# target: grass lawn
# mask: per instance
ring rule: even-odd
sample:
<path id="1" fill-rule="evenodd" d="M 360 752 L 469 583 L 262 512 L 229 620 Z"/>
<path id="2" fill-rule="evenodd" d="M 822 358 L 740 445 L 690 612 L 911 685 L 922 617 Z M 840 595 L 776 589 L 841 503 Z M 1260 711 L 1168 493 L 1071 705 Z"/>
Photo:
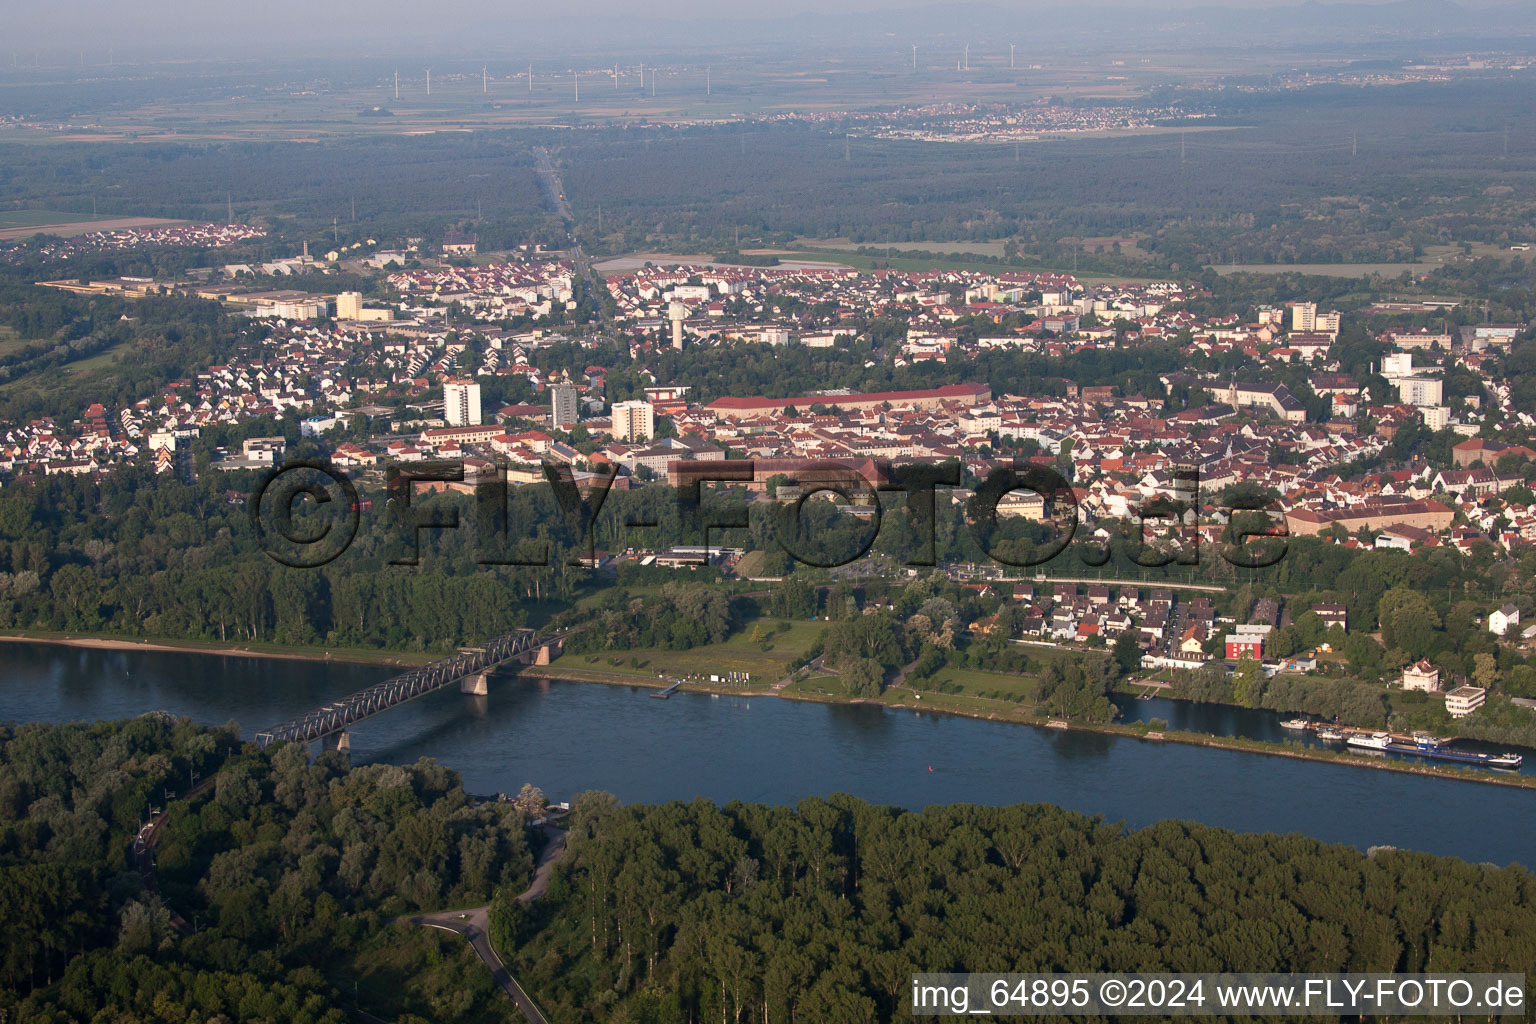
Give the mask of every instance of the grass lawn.
<path id="1" fill-rule="evenodd" d="M 1017 703 L 999 698 L 975 696 L 967 693 L 940 693 L 933 691 L 918 693 L 908 690 L 886 690 L 881 700 L 889 706 L 911 709 L 915 711 L 950 712 L 997 719 L 1027 721 L 1034 716 L 1036 706 L 1029 702 Z"/>
<path id="2" fill-rule="evenodd" d="M 100 369 L 117 364 L 125 353 L 129 351 L 132 346 L 128 343 L 122 343 L 82 360 L 66 364 L 63 368 L 72 374 L 78 376 Z"/>
<path id="3" fill-rule="evenodd" d="M 47 393 L 60 384 L 99 371 L 109 371 L 133 350 L 132 343 L 125 342 L 86 358 L 17 377 L 0 385 L 0 394 L 24 387 L 33 387 Z M 0 354 L 4 354 L 7 343 L 4 337 L 0 335 Z"/>
<path id="4" fill-rule="evenodd" d="M 1000 694 L 1010 697 L 1018 694 L 1028 704 L 1037 699 L 1039 680 L 1037 676 L 989 672 L 960 667 L 946 666 L 929 679 L 921 682 L 919 688 L 925 691 L 936 689 L 942 683 L 948 683 L 960 687 L 961 692 L 972 695 L 990 695 Z"/>
<path id="5" fill-rule="evenodd" d="M 785 688 L 784 693 L 794 693 L 845 696 L 846 692 L 839 677 L 829 674 L 820 674 L 797 680 Z"/>
<path id="6" fill-rule="evenodd" d="M 6 326 L 0 326 L 0 357 L 8 356 L 26 347 L 31 341 L 20 337 L 14 329 Z"/>
<path id="7" fill-rule="evenodd" d="M 776 632 L 782 620 L 763 619 L 747 623 L 725 643 L 679 651 L 656 648 L 585 653 L 565 653 L 552 664 L 564 668 L 634 675 L 653 679 L 658 673 L 673 677 L 702 676 L 732 672 L 750 672 L 752 682 L 765 684 L 777 681 L 785 675 L 789 664 L 804 654 L 825 626 L 816 622 L 788 622 L 788 631 Z M 761 642 L 751 641 L 755 626 L 761 630 Z"/>

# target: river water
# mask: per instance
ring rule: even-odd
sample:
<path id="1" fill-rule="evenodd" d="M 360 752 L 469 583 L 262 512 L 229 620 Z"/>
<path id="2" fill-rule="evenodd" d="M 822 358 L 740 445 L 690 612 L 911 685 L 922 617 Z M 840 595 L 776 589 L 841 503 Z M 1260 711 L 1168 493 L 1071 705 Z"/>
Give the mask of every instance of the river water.
<path id="1" fill-rule="evenodd" d="M 1223 750 L 864 706 L 823 705 L 775 699 L 680 693 L 655 701 L 646 689 L 506 677 L 494 678 L 488 698 L 440 691 L 365 721 L 351 730 L 352 759 L 406 763 L 430 756 L 458 770 L 472 793 L 512 792 L 532 781 L 554 800 L 588 789 L 606 789 L 628 803 L 703 798 L 791 804 L 811 795 L 846 792 L 874 802 L 918 808 L 929 804 L 1047 802 L 1138 827 L 1166 818 L 1185 818 L 1243 831 L 1295 832 L 1357 846 L 1389 845 L 1497 863 L 1530 863 L 1536 844 L 1536 791 Z M 236 720 L 246 735 L 395 673 L 386 667 L 141 651 L 124 652 L 12 643 L 0 645 L 0 720 L 53 722 L 118 718 L 160 709 L 214 725 Z M 1273 713 L 1129 698 L 1121 703 L 1129 719 L 1163 718 L 1172 726 L 1265 739 L 1288 738 Z"/>

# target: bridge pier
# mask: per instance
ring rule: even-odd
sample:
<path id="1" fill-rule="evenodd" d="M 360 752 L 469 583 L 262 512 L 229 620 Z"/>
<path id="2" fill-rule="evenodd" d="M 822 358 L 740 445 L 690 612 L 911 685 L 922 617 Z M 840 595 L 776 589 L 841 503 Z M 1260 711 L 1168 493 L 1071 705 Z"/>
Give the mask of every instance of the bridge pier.
<path id="1" fill-rule="evenodd" d="M 484 699 L 488 693 L 488 677 L 499 665 L 517 663 L 548 664 L 562 652 L 559 638 L 542 643 L 533 630 L 517 629 L 490 640 L 482 647 L 463 648 L 456 654 L 386 679 L 254 735 L 262 749 L 282 740 L 308 744 L 321 739 L 325 750 L 350 750 L 347 726 L 404 702 L 458 683 L 463 694 Z M 483 700 L 474 705 L 483 708 Z"/>

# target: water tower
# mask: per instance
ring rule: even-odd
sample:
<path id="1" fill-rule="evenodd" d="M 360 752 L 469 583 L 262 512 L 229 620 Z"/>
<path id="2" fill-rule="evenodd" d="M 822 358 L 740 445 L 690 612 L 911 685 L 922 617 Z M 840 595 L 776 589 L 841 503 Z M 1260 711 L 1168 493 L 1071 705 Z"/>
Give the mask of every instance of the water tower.
<path id="1" fill-rule="evenodd" d="M 671 339 L 673 348 L 679 350 L 684 347 L 683 336 L 683 323 L 689 312 L 688 308 L 682 303 L 674 301 L 669 304 L 668 313 L 671 326 Z"/>

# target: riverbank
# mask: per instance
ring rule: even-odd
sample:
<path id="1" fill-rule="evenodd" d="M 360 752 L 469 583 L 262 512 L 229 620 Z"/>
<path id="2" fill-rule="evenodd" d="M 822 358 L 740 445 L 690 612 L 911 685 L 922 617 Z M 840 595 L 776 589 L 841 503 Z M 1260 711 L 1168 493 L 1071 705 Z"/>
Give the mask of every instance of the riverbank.
<path id="1" fill-rule="evenodd" d="M 878 699 L 800 690 L 715 685 L 691 682 L 682 684 L 681 691 L 745 697 L 764 697 L 825 704 L 870 705 L 891 709 L 1013 723 L 1048 730 L 1087 732 L 1157 743 L 1171 743 L 1387 771 L 1433 778 L 1488 784 L 1521 789 L 1536 789 L 1536 777 L 1443 765 L 1418 764 L 1402 760 L 1234 737 L 1167 729 L 1157 730 L 1146 724 L 1095 723 L 1068 721 L 1035 715 L 1008 703 L 956 694 L 921 693 L 903 688 L 890 688 Z M 520 677 L 662 689 L 672 682 L 645 676 L 554 666 L 520 669 Z"/>
<path id="2" fill-rule="evenodd" d="M 226 644 L 210 641 L 184 641 L 166 638 L 141 639 L 45 632 L 13 632 L 0 635 L 0 643 L 38 643 L 89 649 L 180 653 L 325 663 L 332 662 L 410 667 L 438 660 L 446 655 L 427 652 L 404 652 L 349 648 L 321 648 L 257 643 L 241 644 Z"/>
<path id="3" fill-rule="evenodd" d="M 1145 724 L 1066 722 L 1037 715 L 1009 702 L 964 694 L 922 693 L 905 688 L 890 687 L 880 698 L 857 698 L 831 692 L 802 689 L 750 687 L 687 682 L 684 690 L 742 697 L 770 697 L 802 702 L 851 705 L 868 704 L 890 709 L 1013 723 L 1047 729 L 1097 733 L 1152 742 L 1165 742 L 1391 771 L 1400 773 L 1536 790 L 1536 777 L 1445 765 L 1432 765 L 1239 737 L 1166 729 L 1156 730 Z M 0 642 L 49 644 L 87 649 L 176 653 L 309 662 L 314 664 L 343 663 L 405 667 L 427 663 L 442 656 L 437 654 L 350 649 L 294 648 L 261 644 L 228 644 L 160 639 L 137 639 L 38 632 L 0 633 Z M 673 682 L 638 672 L 617 672 L 564 666 L 557 664 L 520 669 L 520 675 L 535 678 L 661 689 Z"/>

